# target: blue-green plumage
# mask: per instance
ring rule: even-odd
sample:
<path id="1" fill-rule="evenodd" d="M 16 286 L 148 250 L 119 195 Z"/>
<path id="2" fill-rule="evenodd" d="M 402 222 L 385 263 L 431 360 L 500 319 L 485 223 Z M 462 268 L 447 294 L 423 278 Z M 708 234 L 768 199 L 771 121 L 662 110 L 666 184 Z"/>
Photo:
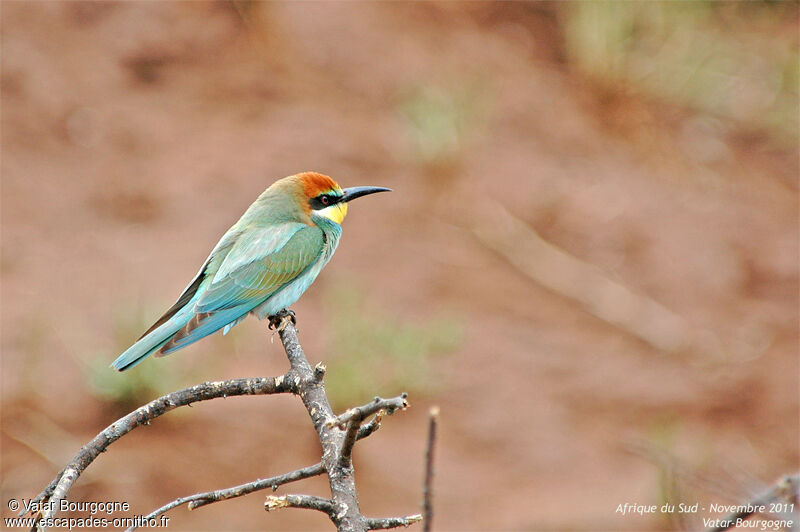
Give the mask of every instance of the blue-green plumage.
<path id="1" fill-rule="evenodd" d="M 187 287 L 176 303 L 135 343 L 112 363 L 112 367 L 121 371 L 134 366 L 150 355 L 163 356 L 185 347 L 222 328 L 227 331 L 251 313 L 263 319 L 289 307 L 304 293 L 333 255 L 341 235 L 341 220 L 345 217 L 349 190 L 353 197 L 389 189 L 361 187 L 343 190 L 329 177 L 313 173 L 303 173 L 280 180 L 267 189 L 248 209 L 241 218 L 220 240 L 195 278 Z"/>

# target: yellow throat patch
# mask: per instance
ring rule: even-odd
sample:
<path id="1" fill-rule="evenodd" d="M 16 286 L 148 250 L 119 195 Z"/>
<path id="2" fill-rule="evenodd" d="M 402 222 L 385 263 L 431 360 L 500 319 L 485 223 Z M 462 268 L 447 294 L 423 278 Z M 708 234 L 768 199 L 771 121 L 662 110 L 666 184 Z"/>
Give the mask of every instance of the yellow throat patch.
<path id="1" fill-rule="evenodd" d="M 327 218 L 340 225 L 346 216 L 348 208 L 346 203 L 338 203 L 336 204 L 317 211 L 316 215 L 317 214 Z"/>

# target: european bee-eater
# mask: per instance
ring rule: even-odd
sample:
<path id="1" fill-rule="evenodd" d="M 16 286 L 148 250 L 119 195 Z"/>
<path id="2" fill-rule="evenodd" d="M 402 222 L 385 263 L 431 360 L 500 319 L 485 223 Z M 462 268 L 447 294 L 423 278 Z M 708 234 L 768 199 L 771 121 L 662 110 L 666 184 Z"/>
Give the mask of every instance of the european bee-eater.
<path id="1" fill-rule="evenodd" d="M 222 328 L 224 335 L 250 313 L 261 319 L 276 315 L 299 299 L 334 254 L 342 232 L 341 224 L 347 213 L 347 202 L 364 195 L 391 190 L 383 187 L 357 187 L 342 189 L 331 177 L 313 172 L 305 172 L 278 180 L 265 190 L 218 242 L 196 276 L 189 284 L 172 307 L 147 330 L 138 340 L 113 362 L 111 367 L 123 371 L 136 365 L 149 355 L 164 356 L 183 348 Z"/>

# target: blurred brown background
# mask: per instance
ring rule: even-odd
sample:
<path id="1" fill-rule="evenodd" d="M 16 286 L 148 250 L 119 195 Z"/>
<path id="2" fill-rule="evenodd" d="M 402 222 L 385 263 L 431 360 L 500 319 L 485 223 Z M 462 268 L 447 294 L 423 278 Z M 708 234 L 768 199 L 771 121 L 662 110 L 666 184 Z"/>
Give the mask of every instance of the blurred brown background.
<path id="1" fill-rule="evenodd" d="M 288 365 L 280 347 L 255 319 L 168 357 L 119 375 L 106 367 L 177 297 L 219 237 L 266 186 L 279 177 L 310 169 L 330 174 L 344 186 L 381 185 L 395 191 L 353 203 L 337 256 L 295 308 L 308 358 L 329 364 L 329 390 L 338 408 L 407 390 L 413 406 L 356 449 L 357 481 L 365 514 L 381 517 L 419 511 L 427 408 L 438 403 L 442 410 L 436 484 L 436 527 L 442 530 L 697 529 L 701 516 L 621 516 L 614 511 L 619 503 L 740 503 L 798 466 L 798 7 L 796 3 L 205 3 L 2 2 L 2 513 L 9 498 L 33 497 L 86 441 L 122 413 L 163 393 L 206 380 L 282 373 Z M 71 500 L 127 500 L 140 515 L 181 495 L 225 487 L 311 464 L 319 459 L 318 443 L 300 402 L 290 396 L 216 400 L 171 414 L 117 442 L 90 467 L 71 492 Z M 291 510 L 264 515 L 262 493 L 188 512 L 184 507 L 169 513 L 173 530 L 327 529 L 325 516 Z M 279 490 L 326 495 L 326 482 L 318 479 Z"/>

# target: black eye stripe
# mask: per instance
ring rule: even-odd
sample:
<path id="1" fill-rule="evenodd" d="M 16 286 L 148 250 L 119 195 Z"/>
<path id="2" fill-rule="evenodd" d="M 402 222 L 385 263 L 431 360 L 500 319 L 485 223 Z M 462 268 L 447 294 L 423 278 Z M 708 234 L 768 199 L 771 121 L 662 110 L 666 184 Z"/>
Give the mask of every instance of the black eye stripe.
<path id="1" fill-rule="evenodd" d="M 313 210 L 319 210 L 334 205 L 340 201 L 342 197 L 332 194 L 321 194 L 313 198 L 310 198 L 309 203 Z"/>

